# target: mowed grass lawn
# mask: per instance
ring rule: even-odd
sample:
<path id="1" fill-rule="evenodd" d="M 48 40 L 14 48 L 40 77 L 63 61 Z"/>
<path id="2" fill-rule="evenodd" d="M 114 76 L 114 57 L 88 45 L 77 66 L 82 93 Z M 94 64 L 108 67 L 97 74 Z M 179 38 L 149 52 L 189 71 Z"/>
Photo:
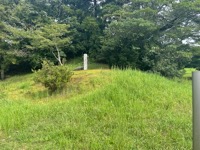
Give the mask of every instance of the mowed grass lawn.
<path id="1" fill-rule="evenodd" d="M 87 71 L 80 71 L 76 72 L 69 84 L 67 89 L 59 93 L 51 95 L 40 85 L 33 83 L 33 74 L 23 76 L 13 77 L 0 83 L 0 149 L 11 150 L 9 149 L 20 150 L 44 150 L 48 149 L 57 150 L 71 149 L 90 150 L 169 150 L 188 150 L 192 149 L 192 104 L 191 81 L 179 81 L 169 80 L 163 77 L 138 71 L 130 70 L 123 71 L 117 70 L 91 70 Z"/>

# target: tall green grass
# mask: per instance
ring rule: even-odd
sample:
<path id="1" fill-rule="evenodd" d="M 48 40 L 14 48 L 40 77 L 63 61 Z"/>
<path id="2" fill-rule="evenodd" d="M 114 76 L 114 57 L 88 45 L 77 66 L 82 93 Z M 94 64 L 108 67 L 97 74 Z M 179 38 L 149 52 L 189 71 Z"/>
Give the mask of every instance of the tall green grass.
<path id="1" fill-rule="evenodd" d="M 183 76 L 184 78 L 191 79 L 192 77 L 192 72 L 196 71 L 196 69 L 194 68 L 185 68 L 184 71 L 185 69 L 185 74 Z"/>
<path id="2" fill-rule="evenodd" d="M 104 74 L 104 79 L 100 78 L 91 83 L 102 86 L 97 86 L 93 88 L 90 87 L 88 92 L 83 93 L 64 99 L 54 95 L 55 101 L 50 96 L 48 101 L 41 101 L 19 100 L 8 100 L 5 96 L 0 99 L 0 147 L 3 149 L 92 149 L 100 150 L 113 149 L 125 150 L 129 149 L 140 150 L 170 150 L 174 149 L 187 150 L 191 149 L 192 142 L 191 105 L 191 83 L 188 81 L 175 81 L 164 78 L 157 75 L 149 74 L 131 70 L 122 71 L 114 70 Z M 87 88 L 87 86 L 82 86 L 82 88 Z M 79 72 L 81 74 L 87 72 Z"/>

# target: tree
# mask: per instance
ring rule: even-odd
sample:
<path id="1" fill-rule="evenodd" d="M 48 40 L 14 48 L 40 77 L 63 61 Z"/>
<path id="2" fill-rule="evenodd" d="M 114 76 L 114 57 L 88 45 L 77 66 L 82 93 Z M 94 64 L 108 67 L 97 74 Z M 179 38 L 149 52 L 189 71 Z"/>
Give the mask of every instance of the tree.
<path id="1" fill-rule="evenodd" d="M 81 24 L 79 29 L 80 29 L 79 35 L 80 39 L 78 40 L 80 40 L 78 44 L 81 45 L 82 49 L 78 50 L 83 53 L 87 53 L 91 55 L 91 57 L 95 58 L 96 53 L 100 46 L 100 36 L 101 34 L 98 22 L 96 20 L 94 17 L 86 17 Z"/>
<path id="2" fill-rule="evenodd" d="M 192 49 L 192 58 L 191 62 L 187 65 L 187 67 L 192 68 L 197 68 L 195 69 L 200 70 L 200 47 L 198 46 L 193 46 Z"/>
<path id="3" fill-rule="evenodd" d="M 69 32 L 68 29 L 69 26 L 65 24 L 51 23 L 53 24 L 47 25 L 46 25 L 34 31 L 29 31 L 32 33 L 29 35 L 33 36 L 29 38 L 31 38 L 31 46 L 36 49 L 43 50 L 47 50 L 43 53 L 51 53 L 61 66 L 62 64 L 63 66 L 62 59 L 64 57 L 66 57 L 65 54 L 62 49 L 64 46 L 70 43 L 70 38 L 66 36 Z"/>
<path id="4" fill-rule="evenodd" d="M 170 4 L 169 1 L 138 0 L 128 3 L 124 3 L 120 10 L 115 10 L 110 16 L 112 17 L 108 20 L 111 22 L 105 30 L 105 38 L 102 43 L 103 43 L 102 52 L 103 58 L 108 58 L 104 60 L 109 62 L 110 66 L 114 65 L 122 67 L 130 66 L 136 68 L 146 71 L 150 71 L 157 72 L 165 76 L 178 76 L 180 75 L 179 71 L 184 68 L 188 61 L 191 56 L 188 50 L 180 49 L 184 47 L 184 43 L 182 41 L 188 38 L 199 39 L 199 26 L 197 22 L 200 12 L 199 6 L 200 2 L 198 1 L 173 1 L 172 0 Z M 170 70 L 175 70 L 174 73 L 168 73 L 170 69 L 167 68 L 172 68 Z M 156 56 L 161 56 L 163 57 L 156 58 Z M 185 60 L 179 63 L 181 59 Z M 169 67 L 163 67 L 167 65 Z"/>
<path id="5" fill-rule="evenodd" d="M 144 64 L 146 65 L 145 67 L 150 69 L 146 69 L 152 72 L 160 74 L 160 75 L 172 78 L 175 77 L 180 77 L 184 74 L 184 70 L 183 69 L 186 65 L 191 60 L 192 54 L 192 53 L 182 51 L 182 50 L 177 49 L 177 47 L 172 45 L 162 48 L 158 47 L 153 47 L 151 48 L 143 59 Z"/>
<path id="6" fill-rule="evenodd" d="M 24 60 L 24 58 L 28 56 L 27 51 L 27 49 L 25 49 L 26 45 L 25 45 L 24 41 L 26 41 L 26 34 L 25 30 L 27 30 L 28 24 L 28 22 L 24 21 L 29 19 L 22 20 L 24 19 L 21 18 L 27 18 L 28 13 L 26 13 L 30 8 L 29 4 L 22 3 L 19 1 L 6 0 L 1 3 L 0 1 L 0 52 L 0 58 L 1 68 L 0 66 L 1 72 L 1 79 L 4 79 L 6 71 L 9 69 L 10 65 L 19 63 L 20 61 Z M 24 11 L 26 7 L 27 5 L 27 11 Z M 18 14 L 22 14 L 23 12 L 23 17 Z M 26 42 L 29 43 L 29 41 Z"/>
<path id="7" fill-rule="evenodd" d="M 189 62 L 191 55 L 190 51 L 192 44 L 182 41 L 193 41 L 193 45 L 199 45 L 200 36 L 200 15 L 199 0 L 136 0 L 47 0 L 5 0 L 0 2 L 0 21 L 6 28 L 0 31 L 2 36 L 1 39 L 1 60 L 11 58 L 5 62 L 19 62 L 28 63 L 38 65 L 44 57 L 56 61 L 62 65 L 61 57 L 74 57 L 79 56 L 86 52 L 96 60 L 105 62 L 112 66 L 119 66 L 120 68 L 129 67 L 135 68 L 146 71 L 151 71 L 159 73 L 165 76 L 179 76 L 179 71 Z M 192 60 L 198 57 L 195 52 Z M 170 65 L 174 73 L 169 72 Z M 26 55 L 26 57 L 21 57 L 22 55 Z M 17 55 L 21 55 L 19 59 Z"/>
<path id="8" fill-rule="evenodd" d="M 5 73 L 11 64 L 12 64 L 16 63 L 16 58 L 20 56 L 20 54 L 17 50 L 15 44 L 16 46 L 17 42 L 13 40 L 13 36 L 11 32 L 10 33 L 10 28 L 13 28 L 11 27 L 10 27 L 4 23 L 1 22 L 0 25 L 0 60 L 1 80 L 4 80 L 5 78 Z M 12 29 L 15 30 L 17 29 Z"/>
<path id="9" fill-rule="evenodd" d="M 139 60 L 144 50 L 145 45 L 144 41 L 142 41 L 144 36 L 149 33 L 155 30 L 155 26 L 153 22 L 148 21 L 141 19 L 134 19 L 128 18 L 130 19 L 123 19 L 119 21 L 114 21 L 109 25 L 107 29 L 105 29 L 105 39 L 102 40 L 103 44 L 102 51 L 103 52 L 102 57 L 106 60 L 103 60 L 107 63 L 109 63 L 110 67 L 114 65 L 115 66 L 117 66 L 121 68 L 128 67 L 139 68 L 140 66 L 140 60 Z"/>

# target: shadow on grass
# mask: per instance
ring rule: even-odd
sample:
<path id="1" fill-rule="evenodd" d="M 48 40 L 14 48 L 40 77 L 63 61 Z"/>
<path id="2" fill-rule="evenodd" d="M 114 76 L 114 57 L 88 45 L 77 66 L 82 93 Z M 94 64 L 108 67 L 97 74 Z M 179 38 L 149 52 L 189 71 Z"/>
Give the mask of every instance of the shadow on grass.
<path id="1" fill-rule="evenodd" d="M 35 100 L 35 99 L 39 99 L 46 98 L 52 95 L 51 94 L 48 90 L 41 90 L 43 91 L 30 92 L 32 91 L 27 92 L 26 95 L 28 97 Z"/>

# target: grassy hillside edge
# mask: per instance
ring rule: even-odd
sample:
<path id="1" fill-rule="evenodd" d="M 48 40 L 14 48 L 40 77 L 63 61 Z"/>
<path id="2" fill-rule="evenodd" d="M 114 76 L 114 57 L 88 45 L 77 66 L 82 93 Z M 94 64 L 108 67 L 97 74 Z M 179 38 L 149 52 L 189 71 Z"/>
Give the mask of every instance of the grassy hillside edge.
<path id="1" fill-rule="evenodd" d="M 9 90 L 9 86 L 14 82 L 7 81 L 0 83 L 0 87 L 6 92 L 0 96 L 0 147 L 4 149 L 99 149 L 125 149 L 148 150 L 163 149 L 167 150 L 176 149 L 186 150 L 191 149 L 192 141 L 191 106 L 191 86 L 189 81 L 173 81 L 156 75 L 144 73 L 137 71 L 128 70 L 124 71 L 115 70 L 111 71 L 101 71 L 95 77 L 94 71 L 88 73 L 83 71 L 79 72 L 73 82 L 76 81 L 78 86 L 74 88 L 76 95 L 71 91 L 71 96 L 64 95 L 42 96 L 38 96 L 39 100 L 28 97 L 22 97 L 21 100 L 13 100 L 14 96 L 10 97 L 5 95 Z M 18 83 L 23 90 L 35 85 L 29 75 L 26 80 Z M 27 93 L 32 94 L 30 89 L 24 93 L 22 89 L 19 93 L 27 95 Z M 22 88 L 24 84 L 27 88 Z"/>

